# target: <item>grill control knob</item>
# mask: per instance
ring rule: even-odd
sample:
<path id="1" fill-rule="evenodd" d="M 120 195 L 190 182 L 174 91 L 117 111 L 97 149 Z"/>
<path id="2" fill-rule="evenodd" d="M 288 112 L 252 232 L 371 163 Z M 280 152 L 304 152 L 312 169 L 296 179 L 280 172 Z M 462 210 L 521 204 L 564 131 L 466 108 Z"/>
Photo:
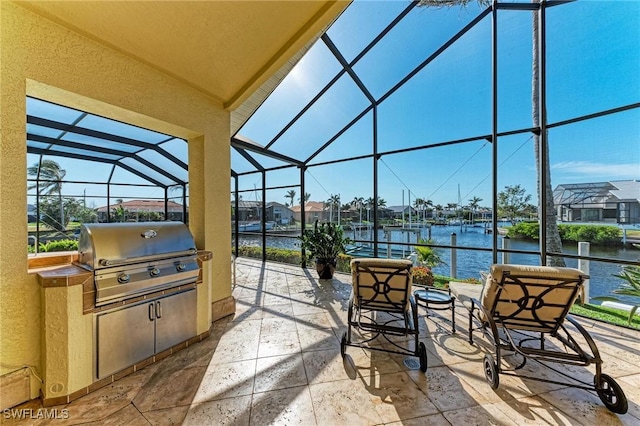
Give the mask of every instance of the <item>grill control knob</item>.
<path id="1" fill-rule="evenodd" d="M 186 265 L 184 264 L 178 264 L 176 267 L 177 271 L 180 272 L 184 271 L 186 269 Z"/>
<path id="2" fill-rule="evenodd" d="M 117 277 L 118 282 L 121 283 L 126 283 L 130 281 L 130 275 L 123 273 Z"/>
<path id="3" fill-rule="evenodd" d="M 150 276 L 154 277 L 160 275 L 160 269 L 156 268 L 154 268 L 149 271 Z"/>

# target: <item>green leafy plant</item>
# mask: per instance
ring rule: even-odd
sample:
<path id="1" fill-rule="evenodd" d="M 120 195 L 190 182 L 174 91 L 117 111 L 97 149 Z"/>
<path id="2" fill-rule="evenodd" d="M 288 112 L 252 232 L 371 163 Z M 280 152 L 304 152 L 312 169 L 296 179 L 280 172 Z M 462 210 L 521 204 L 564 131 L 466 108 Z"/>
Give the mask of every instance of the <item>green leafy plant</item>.
<path id="1" fill-rule="evenodd" d="M 351 261 L 354 257 L 350 255 L 344 254 L 339 254 L 337 258 L 337 261 L 336 270 L 342 272 L 346 273 L 350 273 L 351 271 L 351 267 L 350 263 Z"/>
<path id="2" fill-rule="evenodd" d="M 306 252 L 307 257 L 333 261 L 337 259 L 338 255 L 345 252 L 346 246 L 352 242 L 349 238 L 344 236 L 343 228 L 333 223 L 325 223 L 319 224 L 317 220 L 311 229 L 304 230 L 302 236 L 298 237 L 301 242 L 301 246 Z"/>
<path id="3" fill-rule="evenodd" d="M 415 249 L 418 255 L 418 259 L 420 263 L 427 266 L 431 268 L 441 265 L 445 264 L 445 263 L 440 256 L 439 250 L 435 247 L 415 246 Z M 417 242 L 420 244 L 436 244 L 435 240 L 429 239 L 421 239 Z"/>
<path id="4" fill-rule="evenodd" d="M 640 266 L 632 265 L 626 265 L 622 267 L 622 273 L 612 275 L 627 282 L 612 292 L 615 294 L 630 296 L 638 298 L 640 301 Z M 624 302 L 618 298 L 609 296 L 600 296 L 598 297 L 594 297 L 595 300 L 605 301 Z M 630 309 L 628 320 L 628 323 L 631 324 L 633 318 L 640 305 L 640 304 L 637 304 Z"/>
<path id="5" fill-rule="evenodd" d="M 78 241 L 66 239 L 64 240 L 50 241 L 46 243 L 40 243 L 39 248 L 39 252 L 51 252 L 72 251 L 76 251 L 78 248 Z"/>
<path id="6" fill-rule="evenodd" d="M 615 226 L 607 225 L 591 225 L 559 224 L 558 228 L 560 235 L 562 241 L 573 242 L 586 241 L 598 245 L 612 246 L 621 244 L 621 230 Z M 513 226 L 508 229 L 508 236 L 512 238 L 520 238 L 525 239 L 538 240 L 539 236 L 539 224 L 536 222 L 522 222 Z"/>

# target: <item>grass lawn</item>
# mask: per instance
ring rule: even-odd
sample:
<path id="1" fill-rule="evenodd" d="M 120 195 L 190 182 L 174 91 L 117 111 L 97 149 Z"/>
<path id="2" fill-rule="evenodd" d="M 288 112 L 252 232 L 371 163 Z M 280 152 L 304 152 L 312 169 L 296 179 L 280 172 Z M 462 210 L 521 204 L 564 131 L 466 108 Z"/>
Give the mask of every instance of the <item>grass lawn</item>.
<path id="1" fill-rule="evenodd" d="M 572 315 L 593 319 L 620 326 L 628 327 L 640 330 L 640 315 L 635 315 L 630 325 L 627 320 L 629 313 L 625 311 L 592 304 L 575 304 L 570 311 Z M 444 276 L 434 275 L 434 287 L 441 288 L 445 288 L 446 286 L 452 278 Z"/>
<path id="2" fill-rule="evenodd" d="M 67 231 L 71 231 L 80 228 L 81 223 L 77 222 L 70 222 L 67 226 Z M 28 232 L 35 232 L 37 229 L 37 225 L 35 222 L 31 222 L 29 223 L 28 224 Z M 53 229 L 47 225 L 41 222 L 40 225 L 40 231 L 49 231 Z"/>
<path id="3" fill-rule="evenodd" d="M 571 308 L 571 313 L 574 315 L 594 319 L 621 326 L 630 327 L 636 329 L 640 329 L 640 316 L 636 315 L 635 314 L 630 325 L 628 322 L 628 312 L 616 309 L 605 307 L 599 305 L 585 304 L 584 305 L 576 304 Z"/>
<path id="4" fill-rule="evenodd" d="M 635 240 L 640 240 L 640 230 L 627 230 L 626 235 L 628 239 Z"/>

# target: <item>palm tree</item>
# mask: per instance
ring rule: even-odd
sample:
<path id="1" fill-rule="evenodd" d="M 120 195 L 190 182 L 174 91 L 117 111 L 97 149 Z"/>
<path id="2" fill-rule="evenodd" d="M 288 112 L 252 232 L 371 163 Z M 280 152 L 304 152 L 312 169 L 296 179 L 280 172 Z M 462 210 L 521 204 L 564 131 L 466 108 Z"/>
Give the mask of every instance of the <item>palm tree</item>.
<path id="1" fill-rule="evenodd" d="M 419 6 L 434 7 L 450 7 L 458 5 L 466 6 L 469 2 L 475 1 L 479 3 L 480 5 L 487 6 L 491 4 L 491 0 L 420 0 Z"/>
<path id="2" fill-rule="evenodd" d="M 435 208 L 436 216 L 438 219 L 440 215 L 440 212 L 443 210 L 443 206 L 440 204 L 436 204 L 434 208 Z"/>
<path id="3" fill-rule="evenodd" d="M 334 221 L 333 220 L 333 209 L 335 208 L 337 213 L 340 205 L 340 195 L 338 194 L 335 195 L 331 194 L 329 199 L 325 202 L 325 207 L 328 207 L 330 210 L 330 222 Z"/>
<path id="4" fill-rule="evenodd" d="M 433 201 L 428 199 L 426 200 L 425 201 L 426 208 L 425 211 L 425 215 L 424 219 L 426 220 L 426 213 L 432 210 L 434 206 Z"/>
<path id="5" fill-rule="evenodd" d="M 365 200 L 364 201 L 364 205 L 365 207 L 368 211 L 373 208 L 375 203 L 373 198 L 371 197 Z M 378 210 L 383 207 L 386 207 L 386 201 L 378 196 L 378 200 L 377 205 Z M 369 217 L 368 220 L 370 220 Z"/>
<path id="6" fill-rule="evenodd" d="M 436 247 L 414 246 L 415 249 L 418 255 L 418 260 L 423 264 L 431 268 L 441 265 L 445 264 L 440 254 L 440 249 Z M 437 245 L 437 242 L 432 239 L 427 239 L 421 238 L 418 242 L 418 244 L 422 244 Z"/>
<path id="7" fill-rule="evenodd" d="M 479 202 L 483 200 L 483 199 L 476 196 L 473 197 L 473 198 L 469 200 L 469 206 L 472 210 L 476 211 L 479 206 Z"/>
<path id="8" fill-rule="evenodd" d="M 359 210 L 359 221 L 361 224 L 362 220 L 362 209 L 364 202 L 365 201 L 363 197 L 357 197 L 356 195 L 352 201 L 352 205 Z"/>
<path id="9" fill-rule="evenodd" d="M 479 206 L 479 202 L 483 199 L 476 196 L 473 197 L 473 198 L 469 200 L 469 207 L 471 208 L 472 212 L 472 223 L 473 223 L 475 215 L 476 212 Z"/>
<path id="10" fill-rule="evenodd" d="M 52 160 L 43 160 L 27 169 L 28 175 L 36 178 L 36 183 L 29 186 L 29 190 L 37 188 L 37 194 L 38 198 L 41 194 L 48 195 L 57 194 L 60 208 L 60 225 L 63 230 L 65 227 L 65 223 L 64 210 L 61 187 L 63 178 L 66 176 L 66 170 L 62 169 L 58 163 Z"/>
<path id="11" fill-rule="evenodd" d="M 293 206 L 294 200 L 296 193 L 296 191 L 294 190 L 289 190 L 284 197 L 290 199 L 290 204 L 284 204 L 287 206 Z"/>
<path id="12" fill-rule="evenodd" d="M 545 212 L 545 217 L 538 220 L 544 220 L 545 225 L 546 243 L 547 251 L 562 253 L 562 242 L 560 236 L 553 196 L 553 191 L 551 182 L 548 137 L 548 133 L 545 128 L 543 140 L 539 132 L 534 132 L 534 147 L 537 175 L 538 212 Z M 539 26 L 537 13 L 532 13 L 532 120 L 534 129 L 540 129 L 540 84 L 539 80 L 540 74 L 538 43 Z M 564 267 L 565 262 L 563 257 L 546 256 L 546 265 Z M 539 172 L 544 169 L 545 185 L 542 189 L 542 176 Z M 543 111 L 542 121 L 546 123 L 546 111 Z M 541 148 L 544 148 L 544 154 L 541 158 Z"/>
<path id="13" fill-rule="evenodd" d="M 311 195 L 310 194 L 305 192 L 304 197 L 304 199 L 298 198 L 298 202 L 301 204 L 305 203 L 306 204 L 309 200 Z"/>
<path id="14" fill-rule="evenodd" d="M 374 202 L 373 198 L 371 197 L 370 197 L 365 200 L 364 201 L 364 207 L 366 208 L 367 212 L 367 221 L 370 222 L 370 217 L 369 213 L 372 208 L 373 208 Z"/>

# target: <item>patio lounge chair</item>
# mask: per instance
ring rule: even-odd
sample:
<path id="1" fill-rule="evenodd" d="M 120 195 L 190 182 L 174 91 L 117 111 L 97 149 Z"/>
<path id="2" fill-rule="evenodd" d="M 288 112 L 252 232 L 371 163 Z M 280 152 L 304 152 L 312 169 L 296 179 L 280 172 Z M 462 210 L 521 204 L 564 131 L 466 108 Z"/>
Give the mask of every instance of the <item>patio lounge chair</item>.
<path id="1" fill-rule="evenodd" d="M 493 353 L 486 354 L 483 363 L 484 375 L 494 390 L 499 387 L 499 374 L 512 375 L 552 383 L 571 386 L 595 392 L 610 411 L 621 414 L 626 413 L 628 408 L 627 398 L 618 383 L 611 377 L 601 372 L 602 359 L 592 337 L 568 312 L 582 290 L 583 283 L 587 276 L 577 269 L 569 268 L 504 264 L 492 266 L 479 298 L 467 292 L 472 286 L 465 284 L 451 283 L 451 289 L 470 311 L 469 328 L 469 342 L 473 344 L 474 324 L 484 332 L 493 346 Z M 514 373 L 524 366 L 527 360 L 533 360 L 566 378 L 566 382 L 556 381 Z M 593 384 L 571 377 L 569 372 L 558 369 L 551 364 L 586 366 L 595 363 L 595 374 Z M 503 350 L 514 354 L 523 361 L 514 367 L 507 366 L 503 359 Z M 579 333 L 588 348 L 582 348 L 570 332 Z M 565 320 L 573 326 L 566 328 Z"/>
<path id="2" fill-rule="evenodd" d="M 420 359 L 420 369 L 424 372 L 427 368 L 427 354 L 425 344 L 419 341 L 418 319 L 416 303 L 411 293 L 412 281 L 412 262 L 408 260 L 392 260 L 373 258 L 361 258 L 351 260 L 352 280 L 353 288 L 348 310 L 348 328 L 341 339 L 341 354 L 345 356 L 347 346 L 362 347 L 367 349 L 414 356 Z M 390 340 L 389 336 L 410 336 L 414 336 L 413 349 L 410 349 L 410 343 L 401 339 Z M 374 340 L 381 336 L 390 344 L 386 346 L 368 345 Z M 353 333 L 352 328 L 358 329 L 357 337 Z"/>

